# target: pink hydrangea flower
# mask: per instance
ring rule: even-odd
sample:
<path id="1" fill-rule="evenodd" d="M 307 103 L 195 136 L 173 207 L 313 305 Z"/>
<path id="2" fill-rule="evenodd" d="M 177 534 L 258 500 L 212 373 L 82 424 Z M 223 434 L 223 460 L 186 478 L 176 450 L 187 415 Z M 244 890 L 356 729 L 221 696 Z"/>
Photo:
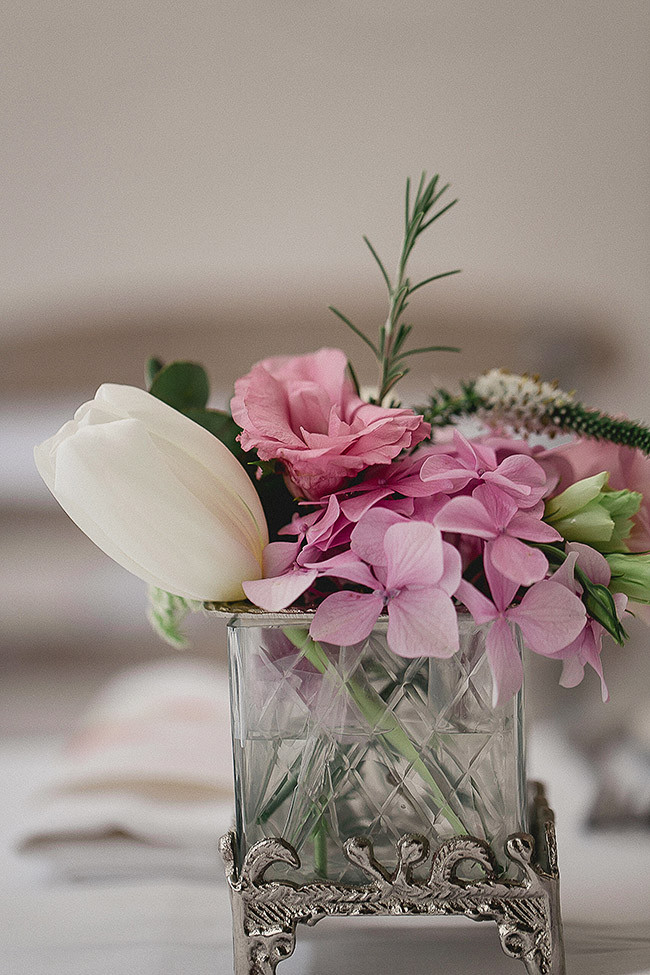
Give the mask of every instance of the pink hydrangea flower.
<path id="1" fill-rule="evenodd" d="M 452 480 L 438 483 L 425 484 L 421 477 L 421 469 L 428 455 L 426 448 L 422 452 L 417 451 L 415 456 L 407 456 L 388 465 L 380 465 L 369 468 L 358 482 L 338 492 L 342 510 L 350 520 L 356 522 L 375 505 L 389 498 L 394 506 L 399 499 L 390 498 L 395 494 L 400 495 L 402 499 L 422 498 L 440 494 L 445 491 L 451 491 L 454 485 Z M 411 514 L 408 504 L 401 503 L 400 508 L 404 513 Z"/>
<path id="2" fill-rule="evenodd" d="M 543 579 L 548 569 L 548 561 L 541 551 L 525 544 L 525 541 L 550 542 L 561 540 L 559 533 L 552 527 L 542 521 L 543 505 L 541 501 L 533 508 L 521 510 L 511 496 L 490 485 L 483 484 L 475 488 L 471 497 L 463 496 L 454 497 L 436 514 L 435 523 L 443 531 L 463 534 L 485 539 L 484 561 L 486 567 L 491 566 L 501 574 L 518 585 L 530 585 Z"/>
<path id="3" fill-rule="evenodd" d="M 461 580 L 455 595 L 469 610 L 477 624 L 491 624 L 486 637 L 486 651 L 493 677 L 493 706 L 498 706 L 511 698 L 521 686 L 523 678 L 523 666 L 515 640 L 513 626 L 519 627 L 528 649 L 547 656 L 559 651 L 582 632 L 586 619 L 586 612 L 581 600 L 564 586 L 548 580 L 538 582 L 529 588 L 518 605 L 511 605 L 519 586 L 487 564 L 486 574 L 494 602 L 487 598 L 466 580 Z"/>
<path id="4" fill-rule="evenodd" d="M 376 559 L 372 569 L 366 565 L 367 576 L 363 584 L 372 591 L 367 593 L 340 591 L 329 596 L 318 607 L 310 628 L 310 634 L 314 639 L 342 645 L 355 644 L 367 638 L 385 607 L 388 612 L 387 642 L 394 653 L 406 657 L 434 656 L 450 657 L 459 649 L 458 625 L 452 597 L 460 581 L 461 573 L 460 555 L 444 541 L 438 529 L 426 522 L 401 521 L 386 528 L 376 525 L 377 538 L 353 534 L 351 546 L 358 554 Z"/>
<path id="5" fill-rule="evenodd" d="M 602 698 L 605 703 L 610 697 L 604 678 L 601 659 L 602 641 L 606 629 L 592 617 L 587 617 L 584 628 L 573 641 L 561 650 L 545 655 L 563 660 L 563 668 L 560 680 L 561 687 L 575 687 L 583 680 L 585 667 L 588 663 L 600 677 Z M 606 559 L 594 549 L 581 543 L 569 543 L 566 548 L 567 558 L 554 574 L 551 580 L 564 586 L 571 592 L 577 594 L 582 593 L 582 588 L 575 578 L 575 568 L 577 563 L 593 583 L 608 586 L 612 574 Z M 627 605 L 627 597 L 622 594 L 613 594 L 614 602 L 620 619 Z"/>
<path id="6" fill-rule="evenodd" d="M 263 554 L 263 579 L 243 582 L 243 588 L 246 595 L 253 603 L 270 612 L 276 612 L 286 608 L 307 591 L 319 576 L 329 575 L 336 576 L 337 567 L 344 568 L 349 579 L 360 559 L 349 550 L 349 542 L 353 526 L 341 512 L 339 503 L 335 495 L 331 495 L 326 508 L 301 516 L 296 516 L 290 524 L 281 530 L 281 534 L 296 534 L 297 540 L 272 542 L 265 547 Z M 338 554 L 328 559 L 324 558 L 326 552 L 339 549 Z"/>
<path id="7" fill-rule="evenodd" d="M 250 373 L 236 382 L 231 408 L 232 416 L 242 429 L 239 439 L 244 450 L 256 449 L 261 460 L 280 461 L 297 495 L 310 499 L 318 499 L 333 491 L 371 465 L 389 463 L 405 449 L 413 447 L 429 435 L 431 426 L 410 409 L 391 409 L 365 403 L 356 393 L 347 370 L 347 358 L 341 350 L 324 348 L 313 354 L 295 357 L 278 357 L 265 360 L 255 365 Z"/>
<path id="8" fill-rule="evenodd" d="M 514 499 L 520 508 L 530 508 L 537 504 L 546 492 L 547 475 L 541 466 L 524 452 L 514 451 L 499 461 L 496 450 L 488 442 L 470 441 L 458 431 L 454 431 L 453 451 L 442 453 L 432 451 L 423 462 L 420 475 L 423 481 L 434 485 L 439 482 L 441 490 L 455 493 L 471 483 L 482 482 L 493 486 Z M 498 441 L 501 453 L 503 453 L 503 443 Z"/>
<path id="9" fill-rule="evenodd" d="M 548 450 L 541 458 L 545 464 L 551 464 L 560 476 L 559 491 L 563 490 L 577 481 L 604 471 L 609 472 L 609 487 L 614 490 L 626 489 L 639 492 L 643 495 L 640 511 L 634 516 L 634 526 L 630 536 L 624 541 L 630 552 L 645 552 L 650 550 L 650 457 L 644 456 L 639 450 L 591 439 L 578 439 L 570 443 Z"/>

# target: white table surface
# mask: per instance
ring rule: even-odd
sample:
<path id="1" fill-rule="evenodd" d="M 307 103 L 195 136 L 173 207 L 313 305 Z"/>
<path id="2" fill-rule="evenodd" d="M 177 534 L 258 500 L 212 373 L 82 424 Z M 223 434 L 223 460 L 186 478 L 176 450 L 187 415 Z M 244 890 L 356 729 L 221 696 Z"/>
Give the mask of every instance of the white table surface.
<path id="1" fill-rule="evenodd" d="M 0 975 L 227 975 L 231 972 L 230 913 L 226 886 L 217 862 L 213 884 L 170 881 L 106 886 L 52 885 L 42 864 L 17 856 L 11 849 L 11 837 L 24 799 L 45 775 L 58 743 L 37 740 L 6 743 L 0 750 L 0 768 L 4 784 L 0 808 Z M 530 772 L 546 779 L 557 815 L 568 975 L 650 975 L 650 832 L 619 836 L 583 833 L 580 819 L 592 784 L 587 770 L 552 729 L 544 729 L 532 739 Z M 406 919 L 327 919 L 313 929 L 300 928 L 295 956 L 278 966 L 278 975 L 380 975 L 397 972 L 401 975 L 498 975 L 525 971 L 522 964 L 503 955 L 493 924 L 477 924 L 463 919 Z"/>

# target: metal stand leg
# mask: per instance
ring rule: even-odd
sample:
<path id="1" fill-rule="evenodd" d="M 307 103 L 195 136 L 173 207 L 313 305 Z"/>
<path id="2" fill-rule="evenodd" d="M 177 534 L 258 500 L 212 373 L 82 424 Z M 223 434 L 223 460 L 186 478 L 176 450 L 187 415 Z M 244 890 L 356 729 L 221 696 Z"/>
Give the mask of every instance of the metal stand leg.
<path id="1" fill-rule="evenodd" d="M 402 837 L 397 846 L 397 864 L 392 873 L 376 860 L 371 843 L 364 837 L 351 838 L 345 843 L 346 856 L 370 878 L 367 884 L 308 883 L 300 885 L 284 880 L 265 880 L 265 872 L 272 864 L 283 863 L 297 870 L 301 866 L 297 854 L 286 841 L 274 837 L 262 840 L 249 850 L 241 867 L 237 863 L 237 843 L 234 831 L 222 837 L 221 846 L 233 904 L 234 975 L 275 975 L 277 963 L 294 953 L 297 923 L 314 924 L 325 916 L 400 915 L 464 915 L 474 920 L 495 920 L 504 953 L 523 962 L 529 975 L 565 975 L 556 845 L 553 818 L 539 785 L 532 804 L 531 824 L 535 839 L 529 834 L 514 834 L 506 841 L 508 859 L 520 867 L 522 878 L 517 881 L 498 878 L 494 853 L 485 841 L 468 836 L 455 837 L 442 845 L 433 856 L 425 879 L 414 878 L 413 869 L 429 860 L 429 844 L 425 837 L 412 834 Z M 458 866 L 468 860 L 481 867 L 484 879 L 468 882 L 457 877 Z"/>

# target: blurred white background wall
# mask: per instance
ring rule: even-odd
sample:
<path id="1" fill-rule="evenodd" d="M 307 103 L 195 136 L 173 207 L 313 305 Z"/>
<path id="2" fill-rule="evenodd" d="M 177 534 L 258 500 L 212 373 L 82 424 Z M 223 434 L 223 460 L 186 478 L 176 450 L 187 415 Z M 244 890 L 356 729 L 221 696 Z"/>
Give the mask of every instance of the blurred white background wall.
<path id="1" fill-rule="evenodd" d="M 144 356 L 201 358 L 211 375 L 217 398 L 225 399 L 235 378 L 262 356 L 338 343 L 355 356 L 364 382 L 374 379 L 364 348 L 325 311 L 331 301 L 374 329 L 383 315 L 382 282 L 360 239 L 365 232 L 392 266 L 399 246 L 404 178 L 425 168 L 451 180 L 461 203 L 433 229 L 414 261 L 423 273 L 462 267 L 464 273 L 435 285 L 413 307 L 420 338 L 463 344 L 464 355 L 421 361 L 403 399 L 425 395 L 430 386 L 500 364 L 557 376 L 591 404 L 648 418 L 648 204 L 650 184 L 648 141 L 650 5 L 644 0 L 601 0 L 454 2 L 447 0 L 276 1 L 208 0 L 50 0 L 12 0 L 4 9 L 1 174 L 0 338 L 2 342 L 0 506 L 2 537 L 3 658 L 21 673 L 32 659 L 46 687 L 51 687 L 44 661 L 72 660 L 78 671 L 90 657 L 115 660 L 155 651 L 143 619 L 144 589 L 99 553 L 58 510 L 32 468 L 31 447 L 56 429 L 102 380 L 140 384 Z M 207 652 L 212 641 L 201 629 L 197 642 Z"/>

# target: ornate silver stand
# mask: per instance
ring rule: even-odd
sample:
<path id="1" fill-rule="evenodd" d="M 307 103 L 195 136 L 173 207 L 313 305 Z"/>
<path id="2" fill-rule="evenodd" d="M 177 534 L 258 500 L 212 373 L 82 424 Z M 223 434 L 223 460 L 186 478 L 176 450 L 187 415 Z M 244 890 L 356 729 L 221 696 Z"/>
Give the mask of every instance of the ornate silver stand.
<path id="1" fill-rule="evenodd" d="M 316 882 L 300 885 L 284 880 L 265 880 L 265 872 L 273 863 L 284 863 L 298 870 L 301 862 L 292 847 L 280 838 L 263 839 L 249 850 L 242 865 L 237 864 L 237 840 L 233 830 L 221 839 L 221 849 L 231 893 L 235 975 L 274 975 L 278 962 L 294 953 L 297 923 L 312 925 L 326 916 L 401 915 L 464 915 L 474 920 L 495 920 L 503 950 L 508 956 L 523 961 L 530 975 L 565 975 L 559 895 L 559 879 L 553 814 L 547 805 L 542 785 L 532 782 L 530 821 L 532 834 L 511 834 L 506 843 L 507 857 L 520 868 L 521 879 L 509 880 L 498 877 L 493 851 L 485 841 L 465 835 L 447 841 L 435 852 L 422 880 L 413 876 L 413 868 L 429 860 L 429 842 L 416 834 L 404 835 L 397 845 L 397 864 L 392 874 L 375 859 L 371 842 L 362 836 L 346 840 L 346 857 L 368 875 L 369 883 L 357 885 Z M 457 877 L 458 865 L 465 860 L 478 864 L 484 875 L 482 880 L 467 882 Z"/>

